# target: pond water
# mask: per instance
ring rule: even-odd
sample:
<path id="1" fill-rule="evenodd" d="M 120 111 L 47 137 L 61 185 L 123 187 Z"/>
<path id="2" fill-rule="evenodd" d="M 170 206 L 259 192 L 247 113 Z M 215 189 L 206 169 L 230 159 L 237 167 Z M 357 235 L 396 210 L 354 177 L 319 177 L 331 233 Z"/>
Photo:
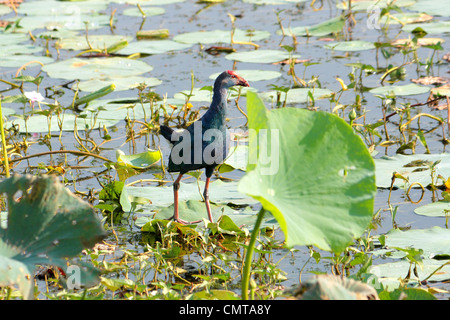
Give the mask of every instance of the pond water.
<path id="1" fill-rule="evenodd" d="M 369 9 L 354 10 L 355 23 L 351 26 L 346 21 L 342 32 L 334 34 L 327 33 L 313 37 L 281 35 L 280 22 L 287 35 L 289 29 L 301 26 L 314 26 L 347 12 L 336 5 L 335 1 L 259 1 L 230 0 L 219 3 L 211 3 L 196 1 L 138 1 L 144 11 L 149 12 L 145 19 L 139 12 L 135 1 L 126 2 L 116 1 L 55 2 L 30 0 L 18 6 L 18 16 L 6 9 L 1 21 L 17 21 L 22 28 L 12 27 L 0 36 L 0 40 L 13 30 L 26 37 L 19 45 L 37 48 L 37 53 L 29 54 L 13 48 L 8 50 L 10 43 L 2 42 L 5 49 L 2 57 L 12 57 L 12 66 L 3 63 L 0 70 L 3 80 L 11 81 L 22 64 L 15 61 L 20 53 L 30 56 L 29 61 L 45 56 L 44 48 L 48 45 L 48 61 L 43 62 L 45 66 L 70 59 L 86 49 L 84 20 L 90 21 L 87 32 L 92 41 L 98 35 L 101 42 L 112 34 L 129 38 L 129 46 L 137 44 L 135 51 L 143 50 L 136 39 L 136 32 L 143 30 L 169 29 L 168 46 L 185 44 L 184 48 L 142 56 L 136 59 L 154 68 L 137 76 L 159 80 L 152 90 L 161 96 L 171 99 L 179 92 L 191 89 L 191 73 L 195 75 L 194 86 L 198 89 L 213 83 L 211 76 L 227 69 L 273 71 L 278 76 L 268 80 L 249 80 L 251 88 L 261 93 L 271 91 L 273 85 L 292 88 L 294 83 L 287 64 L 257 63 L 252 61 L 260 58 L 258 52 L 265 50 L 277 50 L 289 56 L 288 51 L 280 46 L 293 46 L 291 54 L 312 64 L 295 64 L 295 74 L 307 82 L 317 76 L 321 88 L 339 92 L 342 88 L 336 77 L 349 84 L 350 63 L 359 63 L 378 68 L 388 68 L 404 65 L 405 76 L 393 84 L 398 86 L 411 84 L 413 79 L 428 76 L 448 78 L 448 62 L 441 60 L 443 54 L 450 51 L 449 41 L 441 42 L 442 49 L 436 52 L 431 48 L 419 47 L 417 51 L 403 52 L 393 47 L 361 49 L 364 44 L 356 44 L 356 50 L 341 51 L 329 49 L 324 46 L 347 40 L 360 40 L 370 43 L 390 43 L 396 39 L 412 38 L 411 32 L 402 30 L 402 24 L 391 24 L 386 30 Z M 231 46 L 218 40 L 221 34 L 213 35 L 211 40 L 206 34 L 199 44 L 189 38 L 191 32 L 220 30 L 229 34 L 233 28 L 229 13 L 236 18 L 234 24 L 237 29 L 253 32 L 256 40 L 248 38 L 260 47 L 249 62 L 230 60 L 226 53 L 210 54 L 205 50 L 213 46 Z M 112 139 L 101 147 L 100 155 L 114 160 L 116 149 L 132 154 L 160 147 L 167 160 L 169 145 L 157 135 L 151 134 L 136 138 L 135 143 L 126 142 L 125 135 L 127 131 L 125 121 L 119 120 L 107 129 Z M 435 194 L 426 190 L 419 205 L 408 200 L 404 189 L 400 188 L 392 191 L 391 204 L 398 207 L 395 222 L 400 228 L 423 229 L 436 226 L 445 227 L 445 217 L 428 217 L 415 214 L 414 208 L 435 201 Z M 302 280 L 308 279 L 315 272 L 329 272 L 331 265 L 324 259 L 319 263 L 310 260 L 310 250 L 304 246 L 280 261 L 279 268 L 286 272 L 287 280 L 281 283 L 287 287 L 298 283 L 300 270 L 308 262 L 302 273 Z M 61 68 L 64 77 L 53 77 L 51 72 L 42 71 L 43 79 L 38 90 L 44 97 L 46 102 L 53 103 L 56 96 L 62 106 L 71 106 L 78 70 Z M 46 134 L 45 121 L 44 129 L 35 133 L 30 128 L 28 141 L 33 142 L 26 151 L 27 155 L 65 148 L 74 151 L 78 145 L 72 130 L 64 131 L 60 141 L 58 129 L 47 143 L 42 143 L 42 136 Z M 366 110 L 365 123 L 374 123 L 383 118 L 381 99 L 367 90 L 378 87 L 384 71 L 363 75 L 362 110 Z M 102 161 L 88 160 L 79 163 L 71 159 L 70 164 L 93 166 L 80 170 L 73 169 L 66 172 L 65 178 L 78 180 L 75 186 L 69 185 L 70 189 L 84 192 L 101 189 L 97 179 L 82 179 L 104 169 Z M 446 152 L 441 125 L 434 119 L 423 117 L 420 122 L 431 155 Z M 379 131 L 382 140 L 387 128 L 391 140 L 398 140 L 387 146 L 376 145 L 373 149 L 375 159 L 385 155 L 395 156 L 399 147 L 403 145 L 398 127 L 399 117 L 394 115 Z M 388 204 L 389 188 L 378 188 L 374 211 L 380 210 L 380 224 L 373 234 L 384 234 L 393 228 Z M 64 154 L 50 157 L 31 158 L 14 168 L 14 172 L 36 172 L 35 166 L 64 163 Z M 141 250 L 138 226 L 120 228 L 119 239 L 129 247 Z M 245 129 L 246 119 L 236 107 L 234 101 L 230 101 L 228 112 L 230 130 Z M 416 104 L 427 102 L 429 90 L 421 94 L 398 95 L 396 107 L 404 103 Z M 447 120 L 447 109 L 439 110 L 424 105 L 411 109 L 410 116 L 426 113 Z M 421 13 L 423 0 L 416 1 L 396 1 L 402 13 Z M 427 150 L 416 138 L 417 126 L 414 121 L 406 132 L 408 141 L 416 139 L 415 149 L 416 154 L 424 154 Z M 102 99 L 138 98 L 137 88 L 112 92 Z M 449 12 L 436 10 L 440 1 L 429 1 L 430 15 L 434 15 L 433 22 L 446 21 Z M 48 41 L 38 36 L 50 30 L 59 18 L 67 16 L 59 33 L 52 31 L 53 38 Z M 342 94 L 339 103 L 343 105 L 353 105 L 357 93 L 351 89 Z M 334 107 L 328 99 L 317 99 L 314 104 L 315 109 L 331 112 Z M 427 36 L 446 40 L 450 27 L 446 25 Z M 126 180 L 132 182 L 141 179 L 153 179 L 159 171 L 151 170 Z M 194 96 L 190 100 L 195 110 L 209 105 L 209 100 Z M 18 115 L 24 112 L 24 103 L 2 103 Z M 23 74 L 35 76 L 40 72 L 41 65 L 33 64 L 24 69 Z M 19 89 L 11 90 L 8 84 L 0 83 L 3 96 L 18 95 Z M 103 130 L 94 130 L 89 136 L 99 145 L 102 141 Z M 253 52 L 253 45 L 233 44 L 237 52 Z M 222 176 L 238 180 L 244 173 L 236 170 Z M 277 261 L 286 255 L 287 250 L 275 250 L 273 260 Z M 71 38 L 82 46 L 73 50 L 64 41 Z M 302 100 L 288 105 L 304 109 L 309 105 Z M 36 84 L 24 83 L 24 92 L 37 90 Z M 80 84 L 80 95 L 88 94 L 90 84 Z M 411 199 L 420 199 L 421 191 L 414 188 L 410 194 Z M 239 104 L 245 112 L 245 96 L 241 96 Z M 47 16 L 54 17 L 45 25 L 39 24 Z M 283 234 L 277 229 L 274 238 L 282 240 Z M 422 64 L 411 62 L 416 53 Z M 378 258 L 373 263 L 383 263 L 388 259 Z M 108 24 L 113 11 L 113 28 Z M 377 13 L 382 4 L 371 7 Z M 448 139 L 448 125 L 442 125 Z M 176 176 L 166 175 L 165 180 L 173 180 Z M 426 59 L 434 59 L 427 69 Z M 351 109 L 344 110 L 346 120 Z M 386 87 L 391 79 L 388 75 L 385 81 Z M 26 103 L 25 112 L 30 111 L 30 105 Z M 440 282 L 441 289 L 450 289 Z M 30 35 L 36 36 L 36 41 L 30 40 Z M 412 154 L 410 147 L 405 153 Z M 257 76 L 250 72 L 250 78 Z M 447 294 L 438 298 L 448 298 Z M 399 13 L 392 9 L 391 14 Z"/>

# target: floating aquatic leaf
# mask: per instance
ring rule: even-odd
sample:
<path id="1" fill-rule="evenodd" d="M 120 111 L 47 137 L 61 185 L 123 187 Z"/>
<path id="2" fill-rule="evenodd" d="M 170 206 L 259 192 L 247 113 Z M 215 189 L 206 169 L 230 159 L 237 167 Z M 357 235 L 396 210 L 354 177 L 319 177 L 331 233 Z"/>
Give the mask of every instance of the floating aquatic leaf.
<path id="1" fill-rule="evenodd" d="M 446 201 L 438 201 L 421 206 L 414 209 L 415 213 L 420 215 L 434 217 L 446 217 L 450 216 L 450 202 Z"/>
<path id="2" fill-rule="evenodd" d="M 431 258 L 442 255 L 445 256 L 450 256 L 450 230 L 439 227 L 434 227 L 427 229 L 414 229 L 403 231 L 398 229 L 394 229 L 387 233 L 385 242 L 386 246 L 391 247 L 407 248 L 411 247 L 417 249 L 421 249 L 425 252 L 422 254 L 426 257 Z"/>
<path id="3" fill-rule="evenodd" d="M 30 32 L 36 29 L 58 30 L 62 29 L 73 30 L 85 30 L 87 26 L 89 30 L 98 29 L 102 27 L 109 26 L 110 20 L 110 16 L 93 14 L 84 16 L 83 19 L 79 19 L 79 16 L 75 15 L 61 15 L 47 16 L 43 15 L 35 16 L 28 16 L 20 17 L 20 25 L 21 27 L 20 32 Z M 8 20 L 15 22 L 18 18 L 12 18 Z"/>
<path id="4" fill-rule="evenodd" d="M 423 30 L 428 34 L 437 34 L 446 33 L 450 32 L 450 21 L 438 21 L 436 22 L 422 23 L 418 23 L 410 24 L 403 26 L 402 29 L 405 32 L 411 32 L 415 29 L 417 28 L 421 28 Z"/>
<path id="5" fill-rule="evenodd" d="M 420 23 L 427 22 L 433 19 L 433 16 L 423 13 L 399 13 L 397 14 L 392 14 L 383 16 L 379 21 L 380 25 L 383 25 L 387 23 L 391 25 L 399 24 L 403 24 Z"/>
<path id="6" fill-rule="evenodd" d="M 263 81 L 275 79 L 281 76 L 281 73 L 276 71 L 260 70 L 236 70 L 237 73 L 248 81 L 250 82 L 259 81 Z M 216 79 L 217 77 L 220 73 L 217 73 L 210 75 L 209 79 Z"/>
<path id="7" fill-rule="evenodd" d="M 80 19 L 80 15 L 85 15 L 94 14 L 107 9 L 108 3 L 104 1 L 88 1 L 90 2 L 77 1 L 76 6 L 75 4 L 71 5 L 66 2 L 57 1 L 53 0 L 40 0 L 38 1 L 24 2 L 20 4 L 17 8 L 18 14 L 24 14 L 28 16 L 72 16 L 72 19 Z"/>
<path id="8" fill-rule="evenodd" d="M 130 155 L 126 155 L 123 153 L 119 153 L 117 160 L 118 163 L 137 169 L 147 169 L 153 166 L 161 160 L 161 151 L 157 150 L 149 150 L 148 151 L 136 154 Z"/>
<path id="9" fill-rule="evenodd" d="M 330 34 L 340 32 L 343 28 L 345 24 L 345 19 L 341 16 L 336 17 L 315 25 L 307 26 L 302 26 L 290 28 L 286 30 L 287 34 L 291 34 L 297 36 L 312 36 L 321 37 Z M 277 33 L 281 33 L 279 30 Z"/>
<path id="10" fill-rule="evenodd" d="M 268 50 L 260 49 L 258 50 L 232 53 L 225 56 L 225 58 L 229 60 L 233 60 L 242 62 L 257 63 L 272 63 L 282 61 L 291 58 L 298 58 L 300 55 L 290 55 L 287 51 L 277 50 Z"/>
<path id="11" fill-rule="evenodd" d="M 165 9 L 163 8 L 145 6 L 141 6 L 141 10 L 135 7 L 126 9 L 123 12 L 124 15 L 129 16 L 137 16 L 139 17 L 144 16 L 146 17 L 150 16 L 161 15 L 165 13 Z M 143 13 L 141 11 L 142 9 Z"/>
<path id="12" fill-rule="evenodd" d="M 325 250 L 342 251 L 354 237 L 359 236 L 372 220 L 374 196 L 376 192 L 374 163 L 362 140 L 344 120 L 327 112 L 314 112 L 297 108 L 286 108 L 274 109 L 268 112 L 256 94 L 249 92 L 247 96 L 247 108 L 249 115 L 249 129 L 258 130 L 258 144 L 249 141 L 252 151 L 249 155 L 254 155 L 254 149 L 258 150 L 258 159 L 249 159 L 249 164 L 256 160 L 256 166 L 240 180 L 239 191 L 250 195 L 260 202 L 277 220 L 284 233 L 288 246 L 299 245 L 315 245 Z M 267 137 L 260 136 L 265 132 Z"/>
<path id="13" fill-rule="evenodd" d="M 393 186 L 397 188 L 402 188 L 414 182 L 420 183 L 425 187 L 431 183 L 431 173 L 428 166 L 434 163 L 440 161 L 435 167 L 436 173 L 446 177 L 450 177 L 450 154 L 446 153 L 441 154 L 424 154 L 404 155 L 398 154 L 394 156 L 385 156 L 375 159 L 376 167 L 376 180 L 378 188 L 390 188 L 392 175 L 395 171 L 409 180 L 409 184 L 401 179 L 396 179 Z"/>
<path id="14" fill-rule="evenodd" d="M 351 7 L 352 11 L 366 11 L 371 8 L 377 8 L 381 9 L 385 8 L 392 3 L 391 0 L 380 0 L 375 3 L 371 0 L 364 0 L 362 1 L 355 1 L 349 2 L 345 1 L 339 2 L 336 5 L 338 9 L 348 10 L 351 2 Z M 395 2 L 395 6 L 402 7 L 409 7 L 415 4 L 416 0 L 399 0 Z"/>
<path id="15" fill-rule="evenodd" d="M 79 90 L 89 92 L 95 91 L 100 89 L 106 86 L 114 84 L 115 86 L 115 91 L 121 91 L 133 89 L 137 87 L 141 84 L 145 84 L 149 87 L 159 86 L 163 82 L 156 78 L 149 77 L 135 76 L 128 77 L 122 78 L 117 77 L 112 79 L 98 79 L 82 81 L 79 82 L 78 85 Z"/>
<path id="16" fill-rule="evenodd" d="M 45 64 L 50 63 L 54 61 L 52 58 L 43 56 L 27 55 L 6 55 L 1 57 L 0 62 L 0 67 L 4 67 L 17 68 L 22 66 L 25 64 L 35 61 Z M 40 67 L 40 64 L 36 63 L 35 65 L 31 64 L 29 67 L 37 66 Z"/>
<path id="17" fill-rule="evenodd" d="M 36 53 L 41 52 L 45 49 L 39 46 L 31 45 L 15 44 L 17 45 L 12 45 L 4 46 L 0 47 L 0 56 L 2 57 L 12 55 L 23 55 Z"/>
<path id="18" fill-rule="evenodd" d="M 365 41 L 355 40 L 353 41 L 349 41 L 333 43 L 330 43 L 324 46 L 325 48 L 334 50 L 339 51 L 359 51 L 375 49 L 375 45 L 371 42 Z"/>
<path id="19" fill-rule="evenodd" d="M 20 33 L 0 33 L 0 45 L 10 45 L 15 44 L 29 40 L 29 38 L 26 34 Z"/>
<path id="20" fill-rule="evenodd" d="M 379 280 L 383 285 L 385 289 L 389 291 L 401 286 L 401 279 L 404 279 L 409 273 L 411 266 L 410 262 L 402 260 L 403 261 L 373 265 L 368 270 L 369 273 L 377 275 Z M 410 274 L 411 278 L 408 283 L 417 283 L 418 280 L 423 280 L 445 263 L 443 260 L 423 259 L 423 268 L 416 268 L 419 278 L 417 278 L 411 270 Z M 445 281 L 450 279 L 450 265 L 446 265 L 436 273 L 431 276 L 428 280 L 431 281 Z"/>
<path id="21" fill-rule="evenodd" d="M 243 2 L 245 2 L 260 5 L 286 5 L 295 3 L 299 3 L 307 1 L 308 0 L 243 0 Z"/>
<path id="22" fill-rule="evenodd" d="M 80 50 L 91 49 L 104 50 L 114 44 L 123 41 L 130 41 L 133 39 L 131 36 L 113 35 L 88 35 L 89 45 L 87 41 L 86 36 L 82 36 L 65 37 L 60 40 L 59 44 L 61 47 L 61 49 L 72 50 Z"/>
<path id="23" fill-rule="evenodd" d="M 172 40 L 183 43 L 194 44 L 203 43 L 201 44 L 224 43 L 231 43 L 231 31 L 227 30 L 215 30 L 213 31 L 205 31 L 191 32 L 177 35 Z M 236 29 L 233 37 L 234 41 L 245 42 L 252 41 L 256 41 L 263 40 L 270 37 L 270 33 L 266 31 L 255 30 L 251 30 L 247 31 L 246 30 Z"/>
<path id="24" fill-rule="evenodd" d="M 450 17 L 450 8 L 447 3 L 444 2 L 440 0 L 419 0 L 413 4 L 409 9 L 413 11 L 424 12 L 431 15 L 437 16 Z"/>
<path id="25" fill-rule="evenodd" d="M 317 88 L 297 88 L 291 89 L 287 92 L 287 98 L 285 93 L 281 93 L 281 102 L 283 103 L 285 99 L 287 99 L 286 103 L 289 104 L 293 104 L 304 103 L 309 102 L 310 98 L 308 93 L 310 92 L 316 100 L 323 98 L 332 93 L 332 91 L 327 89 Z M 273 103 L 277 101 L 277 97 L 278 95 L 277 91 L 271 91 L 267 92 L 264 92 L 259 95 L 265 101 L 269 101 Z"/>
<path id="26" fill-rule="evenodd" d="M 50 77 L 64 79 L 76 79 L 83 80 L 112 78 L 117 77 L 135 76 L 153 70 L 153 67 L 142 61 L 123 58 L 115 57 L 113 58 L 99 58 L 87 59 L 73 58 L 50 64 L 45 65 L 42 69 L 47 72 Z"/>
<path id="27" fill-rule="evenodd" d="M 177 42 L 170 40 L 154 40 L 152 41 L 144 40 L 142 41 L 138 41 L 129 43 L 127 47 L 118 51 L 117 54 L 126 55 L 130 55 L 135 53 L 152 54 L 160 54 L 172 51 L 178 51 L 185 50 L 193 46 L 190 44 L 186 44 Z"/>
<path id="28" fill-rule="evenodd" d="M 406 85 L 393 85 L 375 88 L 370 90 L 369 92 L 373 94 L 380 95 L 385 95 L 385 96 L 394 94 L 396 96 L 402 96 L 415 95 L 427 93 L 429 92 L 431 88 L 430 87 L 422 86 L 415 84 L 408 84 Z"/>

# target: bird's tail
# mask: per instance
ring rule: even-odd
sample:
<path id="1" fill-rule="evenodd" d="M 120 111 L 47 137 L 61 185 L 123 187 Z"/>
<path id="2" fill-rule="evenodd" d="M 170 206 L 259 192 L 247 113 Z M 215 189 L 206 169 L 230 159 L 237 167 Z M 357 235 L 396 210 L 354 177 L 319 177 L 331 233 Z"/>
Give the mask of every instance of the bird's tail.
<path id="1" fill-rule="evenodd" d="M 174 129 L 170 127 L 163 125 L 160 126 L 160 131 L 164 138 L 171 142 L 172 142 L 172 135 L 174 131 Z"/>

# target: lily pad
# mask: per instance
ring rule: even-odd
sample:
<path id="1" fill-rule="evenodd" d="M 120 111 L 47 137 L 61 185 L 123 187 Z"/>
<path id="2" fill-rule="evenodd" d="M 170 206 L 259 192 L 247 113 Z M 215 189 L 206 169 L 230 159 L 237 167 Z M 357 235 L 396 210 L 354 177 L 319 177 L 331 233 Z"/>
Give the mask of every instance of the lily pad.
<path id="1" fill-rule="evenodd" d="M 443 217 L 450 216 L 450 202 L 446 201 L 437 201 L 439 202 L 435 202 L 424 205 L 414 209 L 415 213 L 420 215 L 434 217 Z"/>
<path id="2" fill-rule="evenodd" d="M 117 77 L 135 76 L 153 70 L 153 67 L 142 61 L 123 58 L 116 57 L 112 58 L 99 58 L 87 59 L 73 58 L 51 64 L 47 64 L 42 68 L 50 77 L 64 79 L 76 79 L 83 80 L 112 78 Z"/>
<path id="3" fill-rule="evenodd" d="M 248 92 L 247 97 L 247 108 L 249 119 L 249 130 L 256 132 L 250 137 L 249 164 L 246 175 L 240 180 L 239 191 L 250 195 L 257 200 L 277 219 L 284 234 L 288 246 L 301 245 L 315 245 L 322 249 L 340 252 L 356 237 L 362 234 L 372 219 L 374 198 L 376 193 L 375 180 L 375 166 L 366 146 L 361 139 L 344 120 L 327 112 L 314 112 L 297 108 L 286 108 L 274 109 L 269 112 L 255 93 Z M 253 160 L 256 151 L 258 158 Z"/>
<path id="4" fill-rule="evenodd" d="M 263 81 L 272 80 L 277 78 L 281 76 L 281 73 L 276 71 L 260 70 L 236 70 L 237 73 L 248 81 L 250 82 L 259 81 Z M 217 77 L 220 73 L 217 73 L 210 75 L 209 79 L 216 79 Z"/>
<path id="5" fill-rule="evenodd" d="M 427 34 L 434 34 L 449 33 L 450 31 L 450 21 L 436 21 L 438 22 L 423 23 L 419 23 L 409 24 L 402 27 L 403 32 L 412 32 L 414 29 L 419 28 L 423 29 Z"/>
<path id="6" fill-rule="evenodd" d="M 450 230 L 439 227 L 438 226 L 427 229 L 414 229 L 403 231 L 398 229 L 394 229 L 387 233 L 385 243 L 387 247 L 394 247 L 405 248 L 412 247 L 416 249 L 422 249 L 425 257 L 432 258 L 443 255 L 444 256 L 450 256 Z"/>
<path id="7" fill-rule="evenodd" d="M 29 40 L 29 39 L 28 35 L 21 33 L 0 33 L 0 45 L 10 45 L 15 44 Z"/>
<path id="8" fill-rule="evenodd" d="M 370 0 L 362 0 L 364 1 L 338 2 L 336 6 L 336 7 L 340 9 L 347 10 L 349 9 L 349 5 L 351 2 L 351 7 L 352 11 L 366 11 L 370 8 L 375 7 L 382 9 L 387 7 L 392 1 L 390 0 L 380 0 L 375 3 L 374 1 Z M 395 5 L 399 7 L 409 7 L 415 4 L 417 2 L 414 0 L 399 0 L 395 2 Z"/>
<path id="9" fill-rule="evenodd" d="M 36 29 L 59 30 L 65 29 L 70 30 L 85 30 L 87 25 L 88 29 L 91 30 L 97 29 L 108 26 L 110 22 L 110 15 L 100 15 L 96 14 L 86 15 L 81 20 L 80 16 L 75 13 L 72 15 L 61 15 L 47 16 L 43 15 L 35 16 L 28 16 L 20 17 L 20 25 L 21 27 L 20 32 L 29 32 Z M 8 20 L 15 22 L 18 18 L 12 18 Z"/>
<path id="10" fill-rule="evenodd" d="M 296 55 L 291 56 L 288 52 L 280 50 L 268 50 L 261 49 L 257 50 L 242 52 L 237 52 L 226 55 L 225 58 L 229 60 L 252 63 L 273 63 L 285 60 L 291 58 L 297 58 L 300 56 Z"/>
<path id="11" fill-rule="evenodd" d="M 308 0 L 243 0 L 243 2 L 252 3 L 252 4 L 261 5 L 286 5 L 296 3 L 306 2 Z"/>
<path id="12" fill-rule="evenodd" d="M 404 155 L 398 154 L 394 156 L 385 156 L 375 159 L 376 167 L 376 180 L 378 188 L 390 188 L 392 175 L 395 171 L 409 180 L 409 184 L 402 179 L 395 179 L 393 187 L 402 188 L 414 182 L 420 183 L 425 187 L 431 183 L 431 174 L 429 166 L 435 162 L 440 161 L 435 167 L 436 175 L 441 175 L 445 177 L 450 177 L 450 154 L 446 153 L 441 154 L 424 154 Z M 416 184 L 415 187 L 419 187 Z"/>
<path id="13" fill-rule="evenodd" d="M 155 41 L 138 41 L 129 43 L 127 47 L 116 52 L 117 54 L 126 55 L 130 55 L 135 53 L 152 54 L 160 54 L 172 51 L 179 51 L 187 49 L 193 46 L 190 44 L 185 44 L 177 42 L 170 40 L 157 40 Z"/>
<path id="14" fill-rule="evenodd" d="M 131 198 L 137 197 L 137 198 L 151 200 L 146 204 L 142 204 L 138 207 L 148 212 L 153 210 L 168 207 L 174 203 L 172 185 L 159 187 L 154 186 L 148 187 L 125 186 L 124 189 Z M 237 191 L 237 182 L 224 182 L 220 180 L 217 180 L 210 183 L 209 191 L 211 203 L 220 204 L 227 204 L 231 203 L 237 205 L 255 204 L 257 201 Z M 202 194 L 204 187 L 204 181 L 200 181 L 197 183 L 187 183 L 181 182 L 179 192 L 179 198 L 180 204 L 182 201 L 193 200 L 202 201 Z M 131 208 L 125 204 L 127 203 L 121 203 L 123 208 Z"/>
<path id="15" fill-rule="evenodd" d="M 142 11 L 144 12 L 144 16 L 148 17 L 149 16 L 161 15 L 165 13 L 165 9 L 164 8 L 154 7 L 145 6 L 141 6 Z M 128 8 L 123 11 L 123 15 L 127 16 L 142 17 L 143 15 L 141 11 L 138 8 L 134 7 L 132 8 Z"/>
<path id="16" fill-rule="evenodd" d="M 17 8 L 18 14 L 24 14 L 28 16 L 62 16 L 66 15 L 73 16 L 79 19 L 81 19 L 80 15 L 85 15 L 94 14 L 107 9 L 108 3 L 105 1 L 88 1 L 90 2 L 77 1 L 76 4 L 71 4 L 67 2 L 64 2 L 52 0 L 40 0 L 38 1 L 24 2 L 20 4 Z"/>
<path id="17" fill-rule="evenodd" d="M 431 15 L 437 16 L 450 17 L 450 8 L 447 3 L 444 2 L 440 0 L 419 0 L 413 4 L 409 9 L 413 11 L 424 12 Z"/>
<path id="18" fill-rule="evenodd" d="M 330 34 L 340 32 L 343 28 L 345 24 L 345 19 L 341 16 L 336 17 L 317 24 L 309 26 L 302 26 L 290 28 L 286 30 L 287 34 L 291 34 L 297 36 L 312 36 L 321 37 Z M 276 33 L 281 33 L 281 30 Z"/>
<path id="19" fill-rule="evenodd" d="M 104 50 L 106 48 L 116 43 L 123 41 L 130 41 L 133 39 L 131 36 L 113 35 L 89 35 L 88 39 L 92 49 Z M 61 47 L 61 49 L 72 50 L 81 50 L 90 49 L 86 39 L 86 36 L 81 36 L 65 37 L 60 40 L 59 44 Z"/>
<path id="20" fill-rule="evenodd" d="M 359 51 L 375 49 L 375 45 L 371 42 L 365 41 L 355 40 L 353 41 L 349 41 L 333 43 L 330 43 L 324 46 L 325 48 L 330 49 L 337 51 Z"/>
<path id="21" fill-rule="evenodd" d="M 378 280 L 382 283 L 385 289 L 392 290 L 400 286 L 400 282 L 399 279 L 403 279 L 407 276 L 411 266 L 409 262 L 403 260 L 398 262 L 379 264 L 369 267 L 368 272 L 378 276 Z M 432 259 L 423 259 L 423 268 L 417 267 L 418 278 L 411 272 L 410 277 L 411 275 L 410 283 L 416 280 L 416 284 L 427 277 L 446 262 Z M 450 279 L 450 265 L 446 265 L 436 273 L 429 278 L 429 281 L 445 281 Z"/>
<path id="22" fill-rule="evenodd" d="M 172 40 L 183 43 L 192 44 L 196 44 L 201 43 L 201 44 L 224 43 L 231 43 L 231 30 L 215 30 L 213 31 L 205 31 L 191 32 L 177 35 Z M 258 41 L 266 39 L 270 37 L 270 33 L 266 31 L 254 30 L 246 30 L 236 29 L 233 37 L 234 41 L 244 42 L 253 41 Z"/>
<path id="23" fill-rule="evenodd" d="M 131 77 L 121 78 L 117 77 L 112 79 L 97 79 L 82 81 L 79 82 L 78 85 L 79 90 L 88 92 L 92 92 L 100 89 L 106 86 L 113 84 L 115 85 L 115 91 L 121 91 L 133 89 L 141 84 L 145 84 L 150 87 L 158 86 L 163 82 L 156 78 L 149 77 L 135 76 L 129 76 Z"/>
<path id="24" fill-rule="evenodd" d="M 323 98 L 332 93 L 332 91 L 327 89 L 317 88 L 296 88 L 288 91 L 287 94 L 287 98 L 285 93 L 281 93 L 281 101 L 283 103 L 285 98 L 287 104 L 293 104 L 304 103 L 308 102 L 310 98 L 307 92 L 310 92 L 316 100 Z M 277 95 L 278 95 L 277 91 L 270 91 L 268 92 L 264 92 L 259 95 L 265 101 L 275 102 L 277 99 Z"/>
<path id="25" fill-rule="evenodd" d="M 385 95 L 385 96 L 394 94 L 396 96 L 405 96 L 422 94 L 427 93 L 429 92 L 431 88 L 430 87 L 422 86 L 415 84 L 408 84 L 406 85 L 395 85 L 380 87 L 372 89 L 369 91 L 373 94 L 380 95 Z"/>
<path id="26" fill-rule="evenodd" d="M 53 58 L 43 56 L 29 55 L 6 55 L 1 57 L 0 62 L 0 67 L 6 67 L 17 68 L 22 66 L 27 63 L 34 62 L 32 61 L 43 63 L 41 64 L 46 64 L 54 62 Z M 37 64 L 31 64 L 29 67 L 37 66 L 40 67 L 40 64 L 36 63 Z"/>

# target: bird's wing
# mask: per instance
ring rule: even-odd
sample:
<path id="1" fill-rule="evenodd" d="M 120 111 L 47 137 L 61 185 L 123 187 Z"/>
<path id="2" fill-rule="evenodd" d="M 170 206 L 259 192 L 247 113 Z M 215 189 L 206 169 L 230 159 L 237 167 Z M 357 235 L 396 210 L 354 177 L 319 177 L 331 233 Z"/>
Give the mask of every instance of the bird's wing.
<path id="1" fill-rule="evenodd" d="M 162 125 L 161 127 L 160 125 L 160 131 L 161 133 L 164 137 L 166 139 L 170 142 L 172 143 L 177 142 L 181 139 L 180 138 L 185 130 L 186 129 L 176 129 L 166 126 Z"/>

